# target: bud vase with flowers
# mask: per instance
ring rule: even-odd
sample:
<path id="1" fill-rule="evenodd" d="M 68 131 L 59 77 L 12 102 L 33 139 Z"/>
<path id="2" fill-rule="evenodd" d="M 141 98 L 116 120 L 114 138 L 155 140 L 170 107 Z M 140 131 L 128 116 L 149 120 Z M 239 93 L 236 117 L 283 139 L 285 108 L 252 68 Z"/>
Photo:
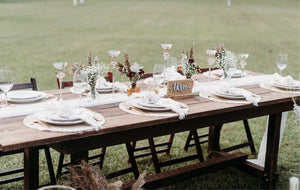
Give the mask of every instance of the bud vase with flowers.
<path id="1" fill-rule="evenodd" d="M 216 52 L 217 50 L 215 57 L 216 57 L 215 62 L 223 71 L 223 79 L 227 79 L 230 78 L 229 73 L 231 68 L 236 68 L 237 60 L 238 62 L 237 58 L 234 53 L 231 52 L 227 50 L 226 49 L 223 42 L 220 42 L 216 48 Z"/>
<path id="2" fill-rule="evenodd" d="M 182 55 L 182 57 L 180 61 L 180 65 L 178 66 L 177 70 L 180 74 L 185 75 L 188 79 L 192 77 L 192 75 L 200 73 L 200 68 L 197 63 L 196 64 L 193 57 L 193 53 L 194 47 L 192 44 L 192 46 L 189 53 L 187 51 L 186 55 L 183 50 Z"/>
<path id="3" fill-rule="evenodd" d="M 97 91 L 96 92 L 96 87 L 97 79 L 100 77 L 105 77 L 107 73 L 109 70 L 109 65 L 105 63 L 101 62 L 102 63 L 98 63 L 98 57 L 96 56 L 94 60 L 94 62 L 92 62 L 91 52 L 89 52 L 87 61 L 88 60 L 86 68 L 83 64 L 78 63 L 72 64 L 70 70 L 69 68 L 70 73 L 74 73 L 76 70 L 80 70 L 82 73 L 87 75 L 88 77 L 88 81 L 90 88 L 90 93 L 89 93 L 92 99 L 96 99 Z"/>
<path id="4" fill-rule="evenodd" d="M 144 75 L 144 70 L 142 69 L 143 67 L 141 66 L 136 62 L 133 63 L 133 65 L 130 65 L 128 55 L 125 51 L 124 53 L 125 61 L 124 60 L 124 65 L 118 62 L 117 65 L 118 70 L 120 71 L 123 76 L 128 77 L 129 80 L 131 84 L 130 85 L 127 91 L 127 93 L 129 96 L 133 93 L 139 93 L 140 91 L 140 90 L 136 85 L 137 81 L 141 79 Z"/>

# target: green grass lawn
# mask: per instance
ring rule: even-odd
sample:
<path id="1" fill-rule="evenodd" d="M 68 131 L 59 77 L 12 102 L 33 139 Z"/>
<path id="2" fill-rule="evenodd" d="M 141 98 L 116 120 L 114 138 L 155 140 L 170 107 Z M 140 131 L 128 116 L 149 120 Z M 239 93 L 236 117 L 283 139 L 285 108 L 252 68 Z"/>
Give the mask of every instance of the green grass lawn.
<path id="1" fill-rule="evenodd" d="M 63 61 L 70 63 L 77 62 L 86 62 L 87 52 L 91 50 L 94 56 L 98 54 L 100 61 L 109 62 L 107 51 L 111 49 L 127 50 L 130 61 L 136 61 L 144 66 L 145 72 L 152 72 L 153 64 L 163 62 L 160 52 L 160 44 L 165 42 L 174 44 L 169 54 L 179 59 L 182 50 L 189 50 L 192 43 L 195 44 L 195 60 L 202 67 L 207 67 L 205 50 L 216 46 L 219 41 L 223 41 L 228 49 L 235 53 L 250 53 L 246 68 L 253 71 L 271 74 L 278 71 L 276 64 L 277 53 L 288 53 L 289 64 L 284 74 L 299 78 L 300 66 L 300 2 L 296 0 L 232 0 L 232 7 L 226 7 L 225 0 L 114 0 L 107 1 L 101 0 L 87 0 L 84 5 L 73 7 L 72 0 L 0 0 L 0 69 L 9 68 L 13 70 L 15 83 L 27 82 L 31 76 L 37 78 L 39 90 L 57 88 L 54 69 L 51 63 Z M 261 182 L 255 178 L 239 171 L 234 168 L 230 168 L 176 184 L 166 189 L 261 189 Z M 277 184 L 278 189 L 288 189 L 288 177 L 295 176 L 300 177 L 300 127 L 296 125 L 290 113 L 279 154 L 278 166 L 279 180 Z M 109 147 L 103 173 L 123 166 L 127 156 L 124 145 Z M 226 125 L 222 132 L 222 145 L 227 146 L 244 140 L 244 132 L 242 127 L 238 130 L 233 130 L 234 125 Z M 265 128 L 266 117 L 249 120 L 257 151 Z M 171 157 L 183 155 L 182 147 L 187 134 L 183 133 L 176 135 Z M 23 157 L 0 158 L 0 168 L 13 167 Z M 147 173 L 151 173 L 152 164 L 150 157 L 137 161 L 142 170 L 147 168 Z M 45 182 L 47 177 L 45 160 L 41 157 L 41 183 Z M 22 182 L 1 186 L 0 189 L 22 189 Z M 58 161 L 58 155 L 53 150 L 54 166 Z M 247 153 L 251 152 L 247 149 L 243 149 Z M 167 159 L 164 155 L 159 159 Z"/>

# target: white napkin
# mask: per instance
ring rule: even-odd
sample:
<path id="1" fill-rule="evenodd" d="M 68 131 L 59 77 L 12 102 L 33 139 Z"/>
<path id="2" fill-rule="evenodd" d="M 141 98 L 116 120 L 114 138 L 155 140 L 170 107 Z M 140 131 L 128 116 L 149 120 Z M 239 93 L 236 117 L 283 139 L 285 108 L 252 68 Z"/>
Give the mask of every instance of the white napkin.
<path id="1" fill-rule="evenodd" d="M 179 115 L 179 119 L 181 120 L 184 119 L 187 114 L 187 109 L 188 111 L 187 107 L 183 107 L 183 103 L 182 105 L 181 103 L 174 100 L 170 98 L 160 98 L 156 103 L 156 104 L 164 107 L 169 108 L 173 111 L 177 113 Z"/>
<path id="2" fill-rule="evenodd" d="M 96 82 L 96 88 L 103 88 L 112 87 L 106 84 L 108 84 L 105 78 L 103 77 L 99 77 Z"/>
<path id="3" fill-rule="evenodd" d="M 294 103 L 294 108 L 293 108 L 295 115 L 296 119 L 300 121 L 300 106 L 295 104 Z"/>
<path id="4" fill-rule="evenodd" d="M 148 103 L 152 103 L 160 106 L 168 108 L 175 112 L 179 115 L 179 120 L 184 119 L 187 114 L 188 107 L 185 105 L 170 98 L 162 98 L 158 95 L 156 94 L 152 91 L 151 91 L 147 93 L 146 94 L 143 99 Z"/>
<path id="5" fill-rule="evenodd" d="M 300 82 L 295 80 L 289 75 L 285 77 L 281 76 L 277 73 L 273 74 L 273 80 L 279 84 L 290 86 L 300 86 Z"/>
<path id="6" fill-rule="evenodd" d="M 78 113 L 78 117 L 90 125 L 97 131 L 101 128 L 103 128 L 101 124 L 94 119 L 94 113 L 91 111 L 85 110 L 87 109 L 83 109 Z"/>
<path id="7" fill-rule="evenodd" d="M 177 80 L 181 80 L 186 79 L 186 76 L 184 76 L 177 72 L 176 67 L 172 67 L 174 66 L 167 68 L 166 68 L 164 72 L 165 77 L 166 75 L 166 80 L 168 81 Z"/>
<path id="8" fill-rule="evenodd" d="M 248 102 L 251 102 L 254 106 L 258 106 L 258 102 L 259 102 L 261 98 L 258 96 L 252 93 L 251 92 L 241 88 L 230 88 L 230 90 L 234 93 L 244 96 Z"/>
<path id="9" fill-rule="evenodd" d="M 94 118 L 94 113 L 84 108 L 75 108 L 68 103 L 67 102 L 63 102 L 57 107 L 59 108 L 57 113 L 59 117 L 66 118 L 77 117 L 79 118 L 90 125 L 97 131 L 100 129 L 98 128 L 102 128 L 102 125 L 97 122 Z"/>

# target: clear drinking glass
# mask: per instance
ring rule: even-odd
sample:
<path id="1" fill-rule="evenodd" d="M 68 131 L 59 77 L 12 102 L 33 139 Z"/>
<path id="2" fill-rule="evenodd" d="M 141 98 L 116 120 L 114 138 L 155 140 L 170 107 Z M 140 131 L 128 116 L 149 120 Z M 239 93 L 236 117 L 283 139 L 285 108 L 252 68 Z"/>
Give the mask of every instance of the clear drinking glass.
<path id="1" fill-rule="evenodd" d="M 241 77 L 243 77 L 244 69 L 247 63 L 246 64 L 247 57 L 248 59 L 249 54 L 239 54 L 239 61 L 240 59 L 239 63 L 241 66 L 241 68 L 242 72 Z"/>
<path id="2" fill-rule="evenodd" d="M 164 82 L 166 77 L 165 76 L 165 72 L 164 74 L 165 69 L 165 65 L 163 64 L 155 64 L 153 70 L 153 78 L 157 85 L 158 86 L 160 86 Z"/>
<path id="3" fill-rule="evenodd" d="M 282 75 L 282 70 L 283 70 L 287 67 L 288 63 L 288 55 L 286 54 L 278 54 L 277 60 L 276 64 L 280 71 L 280 75 Z"/>
<path id="4" fill-rule="evenodd" d="M 174 68 L 172 67 L 176 68 L 177 66 L 177 61 L 176 57 L 169 57 L 167 61 L 167 63 L 166 67 L 169 68 Z"/>
<path id="5" fill-rule="evenodd" d="M 63 79 L 66 75 L 65 73 L 65 69 L 67 65 L 67 63 L 59 62 L 55 63 L 53 63 L 54 68 L 55 66 L 56 72 L 56 76 L 59 80 L 60 88 L 60 100 L 62 100 L 62 85 Z"/>
<path id="6" fill-rule="evenodd" d="M 87 89 L 88 85 L 88 78 L 87 74 L 83 73 L 79 70 L 76 70 L 73 76 L 73 87 L 74 93 L 78 94 L 79 96 L 79 107 L 81 107 L 81 99 L 83 92 Z"/>
<path id="7" fill-rule="evenodd" d="M 12 71 L 8 69 L 2 69 L 4 70 L 0 70 L 0 90 L 4 92 L 5 96 L 5 102 L 4 106 L 7 107 L 7 94 L 10 89 L 11 91 L 11 89 L 13 85 L 13 80 Z"/>

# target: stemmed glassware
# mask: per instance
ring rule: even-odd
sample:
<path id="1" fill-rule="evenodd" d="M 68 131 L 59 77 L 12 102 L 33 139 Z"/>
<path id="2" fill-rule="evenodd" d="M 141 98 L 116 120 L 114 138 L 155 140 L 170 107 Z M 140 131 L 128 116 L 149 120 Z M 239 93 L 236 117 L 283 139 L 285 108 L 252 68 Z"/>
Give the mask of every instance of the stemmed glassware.
<path id="1" fill-rule="evenodd" d="M 4 106 L 7 107 L 7 95 L 8 91 L 12 88 L 13 84 L 13 80 L 12 71 L 8 69 L 2 69 L 4 70 L 0 70 L 0 90 L 4 92 L 5 96 L 5 102 Z"/>
<path id="2" fill-rule="evenodd" d="M 170 55 L 169 52 L 170 48 L 171 50 L 172 44 L 160 44 L 161 46 L 161 54 L 163 57 L 166 64 L 167 64 L 167 61 Z"/>
<path id="3" fill-rule="evenodd" d="M 239 63 L 241 66 L 242 74 L 241 72 L 241 77 L 243 77 L 244 73 L 244 69 L 246 65 L 246 61 L 249 55 L 250 54 L 239 54 L 239 61 L 240 59 Z"/>
<path id="4" fill-rule="evenodd" d="M 53 63 L 54 66 L 56 70 L 56 76 L 59 80 L 60 94 L 60 98 L 58 99 L 62 100 L 62 85 L 63 79 L 66 75 L 65 73 L 65 69 L 67 65 L 67 63 L 59 62 L 55 62 L 57 63 Z"/>
<path id="5" fill-rule="evenodd" d="M 208 56 L 207 60 L 209 64 L 209 79 L 211 76 L 211 68 L 215 61 L 215 55 L 217 51 L 215 50 L 206 50 L 206 53 Z"/>
<path id="6" fill-rule="evenodd" d="M 165 72 L 164 74 L 165 69 L 165 65 L 163 64 L 155 64 L 153 70 L 153 78 L 156 83 L 158 87 L 164 82 L 166 77 L 165 76 Z"/>
<path id="7" fill-rule="evenodd" d="M 83 92 L 87 89 L 88 85 L 88 78 L 87 74 L 83 73 L 79 70 L 77 70 L 74 72 L 73 79 L 73 85 L 74 93 L 78 94 L 79 96 L 79 107 L 81 107 L 81 99 Z"/>
<path id="8" fill-rule="evenodd" d="M 280 75 L 282 75 L 282 70 L 283 70 L 287 67 L 288 63 L 288 55 L 286 54 L 278 54 L 277 60 L 276 64 L 280 71 Z"/>
<path id="9" fill-rule="evenodd" d="M 120 54 L 120 51 L 118 50 L 109 50 L 108 52 L 110 59 L 110 63 L 112 67 L 112 86 L 113 90 L 112 92 L 114 95 L 115 81 L 115 71 L 114 73 L 117 64 L 118 62 L 118 58 Z"/>

